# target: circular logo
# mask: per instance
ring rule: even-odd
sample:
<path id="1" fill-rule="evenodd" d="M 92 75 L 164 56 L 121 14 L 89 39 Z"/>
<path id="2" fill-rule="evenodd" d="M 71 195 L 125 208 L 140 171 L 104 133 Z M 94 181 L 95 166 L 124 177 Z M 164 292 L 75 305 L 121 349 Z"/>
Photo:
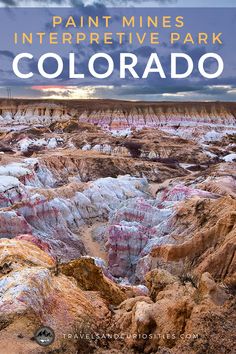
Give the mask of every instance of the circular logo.
<path id="1" fill-rule="evenodd" d="M 53 343 L 55 338 L 55 334 L 53 330 L 49 327 L 45 326 L 46 327 L 42 326 L 44 327 L 39 328 L 35 334 L 35 336 L 34 337 L 37 343 L 42 346 L 48 346 Z"/>

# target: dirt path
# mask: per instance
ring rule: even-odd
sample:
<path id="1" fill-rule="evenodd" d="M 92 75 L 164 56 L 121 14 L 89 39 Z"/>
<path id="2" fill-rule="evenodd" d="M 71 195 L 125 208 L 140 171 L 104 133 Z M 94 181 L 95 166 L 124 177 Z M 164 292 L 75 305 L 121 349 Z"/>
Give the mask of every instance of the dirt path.
<path id="1" fill-rule="evenodd" d="M 108 260 L 106 252 L 103 249 L 102 245 L 101 245 L 96 241 L 93 240 L 92 235 L 93 230 L 95 229 L 103 223 L 95 223 L 94 225 L 90 226 L 85 226 L 80 229 L 80 237 L 82 240 L 84 244 L 88 255 L 90 256 L 97 257 L 101 258 L 106 261 Z"/>

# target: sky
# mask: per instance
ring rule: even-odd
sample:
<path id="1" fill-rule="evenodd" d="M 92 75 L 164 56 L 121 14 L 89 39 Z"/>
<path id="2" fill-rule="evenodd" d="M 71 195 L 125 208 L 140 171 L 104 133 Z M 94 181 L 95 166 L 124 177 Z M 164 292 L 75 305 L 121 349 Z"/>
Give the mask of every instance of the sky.
<path id="1" fill-rule="evenodd" d="M 54 6 L 58 7 L 61 6 L 75 6 L 82 3 L 86 5 L 90 5 L 96 3 L 100 3 L 107 6 L 129 6 L 138 6 L 142 7 L 144 6 L 157 7 L 161 6 L 168 7 L 236 7 L 236 0 L 149 0 L 87 0 L 0 0 L 0 6 Z"/>
<path id="2" fill-rule="evenodd" d="M 122 83 L 117 80 L 107 80 L 106 84 L 96 83 L 93 81 L 88 81 L 83 85 L 77 86 L 73 84 L 62 82 L 50 86 L 35 83 L 31 85 L 23 86 L 16 84 L 0 87 L 0 97 L 7 97 L 7 87 L 10 87 L 12 97 L 73 99 L 100 98 L 105 98 L 135 100 L 158 101 L 216 101 L 220 100 L 225 101 L 236 101 L 236 75 L 234 75 L 235 66 L 230 62 L 230 69 L 225 76 L 218 80 L 183 80 L 181 84 L 172 82 L 168 80 L 162 83 L 152 79 L 137 83 L 131 81 Z M 108 7 L 117 7 L 117 5 L 124 7 L 166 7 L 170 8 L 193 7 L 208 7 L 212 8 L 223 7 L 232 7 L 236 8 L 236 0 L 139 0 L 46 0 L 0 0 L 0 7 L 75 7 L 82 4 L 85 7 L 98 4 Z M 191 48 L 187 48 L 187 53 L 191 53 L 197 59 L 199 55 L 205 53 L 204 48 L 196 48 L 195 53 Z M 5 51 L 0 49 L 0 59 L 2 53 L 9 61 L 9 54 L 4 53 Z M 139 52 L 144 61 L 145 55 L 141 53 L 142 47 Z M 119 53 L 116 47 L 112 52 Z M 144 48 L 147 53 L 151 48 Z"/>

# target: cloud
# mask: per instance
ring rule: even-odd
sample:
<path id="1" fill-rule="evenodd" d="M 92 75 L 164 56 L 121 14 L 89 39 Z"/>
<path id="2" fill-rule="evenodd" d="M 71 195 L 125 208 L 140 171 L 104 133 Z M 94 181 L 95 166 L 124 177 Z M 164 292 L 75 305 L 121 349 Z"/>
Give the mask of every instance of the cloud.
<path id="1" fill-rule="evenodd" d="M 117 0 L 99 0 L 89 1 L 84 0 L 85 4 L 86 2 L 95 3 L 101 3 L 107 6 L 117 6 Z M 142 4 L 145 2 L 142 0 L 119 0 L 119 6 L 129 6 L 135 4 Z M 152 3 L 159 4 L 164 4 L 177 3 L 177 0 L 152 0 L 146 2 Z M 77 0 L 72 0 L 73 3 L 77 2 Z"/>
<path id="2" fill-rule="evenodd" d="M 0 0 L 0 6 L 12 6 L 16 7 L 21 6 L 32 6 L 49 5 L 55 5 L 60 6 L 58 5 L 62 5 L 66 2 L 63 0 L 29 0 L 31 1 L 24 0 Z"/>
<path id="3" fill-rule="evenodd" d="M 0 4 L 2 4 L 6 6 L 16 6 L 16 4 L 17 4 L 15 0 L 2 0 L 1 2 L 0 0 Z"/>
<path id="4" fill-rule="evenodd" d="M 0 5 L 5 6 L 36 6 L 70 6 L 74 7 L 84 5 L 90 5 L 113 6 L 117 6 L 117 0 L 0 0 Z M 142 4 L 144 0 L 120 0 L 118 5 L 121 6 L 131 6 L 137 4 Z M 150 0 L 149 3 L 157 4 L 161 5 L 166 4 L 164 5 L 177 3 L 177 0 Z"/>
<path id="5" fill-rule="evenodd" d="M 14 59 L 15 56 L 14 53 L 10 52 L 12 51 L 4 50 L 0 50 L 0 56 L 5 56 L 11 59 Z"/>
<path id="6" fill-rule="evenodd" d="M 11 87 L 13 97 L 24 98 L 22 97 L 32 98 L 69 99 L 96 98 L 142 100 L 146 101 L 155 100 L 178 101 L 214 101 L 218 100 L 225 101 L 236 101 L 236 85 L 208 85 L 204 88 L 199 86 L 198 88 L 180 86 L 180 91 L 174 90 L 167 86 L 163 88 L 163 92 L 159 92 L 150 91 L 150 89 L 140 86 L 140 90 L 135 91 L 135 85 L 117 87 L 110 85 L 103 86 L 99 85 L 91 86 L 84 86 L 80 87 L 76 86 L 63 86 L 44 86 L 22 87 L 23 86 L 15 87 Z M 0 87 L 0 97 L 6 97 L 6 87 Z M 131 95 L 127 95 L 127 91 L 130 91 Z"/>
<path id="7" fill-rule="evenodd" d="M 85 73 L 85 80 L 68 80 L 68 69 L 69 65 L 68 61 L 67 52 L 64 52 L 59 48 L 64 64 L 64 70 L 59 79 L 54 81 L 56 85 L 63 85 L 63 89 L 58 87 L 45 90 L 34 90 L 33 95 L 45 97 L 58 97 L 77 98 L 86 93 L 88 97 L 96 97 L 138 99 L 146 99 L 161 98 L 167 99 L 169 98 L 176 99 L 196 97 L 215 100 L 219 98 L 224 99 L 232 99 L 236 98 L 236 79 L 229 54 L 225 51 L 226 72 L 222 77 L 212 80 L 208 80 L 201 77 L 197 67 L 197 63 L 200 57 L 206 53 L 207 48 L 203 47 L 199 47 L 195 48 L 190 45 L 184 45 L 177 43 L 173 46 L 169 45 L 167 39 L 163 34 L 163 42 L 158 46 L 152 47 L 147 45 L 141 46 L 136 45 L 132 46 L 127 43 L 121 46 L 115 38 L 113 45 L 109 46 L 97 45 L 89 46 L 84 43 L 80 45 L 74 45 L 73 50 L 76 54 L 76 73 Z M 138 56 L 138 64 L 135 69 L 141 77 L 145 67 L 146 61 L 151 53 L 158 52 L 159 57 L 167 78 L 162 80 L 158 74 L 153 73 L 145 80 L 136 80 L 129 77 L 125 80 L 119 79 L 119 62 L 120 52 L 132 52 Z M 106 52 L 112 56 L 115 64 L 115 74 L 107 79 L 102 81 L 97 79 L 91 78 L 88 71 L 88 58 L 97 51 Z M 170 79 L 170 53 L 174 50 L 177 52 L 184 52 L 192 57 L 194 64 L 194 71 L 190 78 L 181 80 L 176 80 Z M 118 5 L 118 1 L 112 0 L 83 1 L 77 0 L 40 0 L 36 2 L 35 0 L 29 3 L 34 4 L 63 5 L 70 4 L 74 6 L 82 4 L 81 11 L 74 11 L 75 14 L 88 14 L 92 15 L 100 11 L 104 14 L 104 5 L 113 4 Z M 28 80 L 26 84 L 35 85 L 50 84 L 52 81 L 41 79 L 38 74 L 37 63 L 38 54 L 37 53 L 32 61 L 26 60 L 22 61 L 22 71 L 33 71 L 35 75 L 32 79 Z M 4 81 L 9 85 L 14 85 L 18 86 L 22 85 L 22 81 L 16 80 L 9 73 L 7 78 L 1 72 L 1 85 Z M 9 50 L 1 50 L 0 56 L 3 61 L 9 64 L 14 57 L 14 53 Z M 49 74 L 55 70 L 55 60 L 48 59 L 45 63 L 45 69 Z M 141 0 L 120 0 L 119 5 L 142 4 Z M 184 72 L 186 69 L 186 62 L 180 60 L 178 67 L 178 72 Z M 105 71 L 104 61 L 97 62 L 98 71 Z M 170 4 L 175 2 L 169 0 L 153 1 L 153 3 L 160 4 Z M 206 70 L 213 70 L 213 64 L 210 60 L 206 62 Z M 14 2 L 14 0 L 0 1 L 10 7 Z M 23 4 L 23 1 L 18 1 L 17 4 Z M 30 89 L 23 91 L 29 94 Z M 11 47 L 5 46 L 5 49 L 9 49 Z M 110 12 L 113 10 L 107 9 L 105 10 Z M 107 89 L 108 85 L 112 90 Z M 87 6 L 83 4 L 92 4 Z M 45 45 L 45 51 L 48 51 Z M 104 85 L 102 88 L 101 81 Z"/>
<path id="8" fill-rule="evenodd" d="M 32 90 L 37 91 L 43 98 L 58 99 L 81 99 L 96 98 L 96 91 L 100 89 L 105 90 L 109 90 L 113 89 L 113 86 L 85 86 L 81 87 L 71 86 L 34 86 L 33 85 Z"/>

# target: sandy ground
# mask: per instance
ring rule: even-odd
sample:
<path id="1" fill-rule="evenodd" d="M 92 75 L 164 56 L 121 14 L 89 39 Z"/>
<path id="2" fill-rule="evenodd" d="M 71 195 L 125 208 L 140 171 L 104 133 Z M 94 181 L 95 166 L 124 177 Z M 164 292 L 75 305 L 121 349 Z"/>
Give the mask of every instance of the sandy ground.
<path id="1" fill-rule="evenodd" d="M 91 226 L 83 226 L 80 230 L 80 234 L 79 232 L 80 238 L 84 244 L 88 255 L 94 257 L 102 258 L 103 260 L 107 262 L 108 259 L 107 254 L 103 248 L 98 242 L 93 240 L 92 236 L 93 230 L 97 228 L 99 226 L 105 224 L 103 223 L 96 222 Z"/>

